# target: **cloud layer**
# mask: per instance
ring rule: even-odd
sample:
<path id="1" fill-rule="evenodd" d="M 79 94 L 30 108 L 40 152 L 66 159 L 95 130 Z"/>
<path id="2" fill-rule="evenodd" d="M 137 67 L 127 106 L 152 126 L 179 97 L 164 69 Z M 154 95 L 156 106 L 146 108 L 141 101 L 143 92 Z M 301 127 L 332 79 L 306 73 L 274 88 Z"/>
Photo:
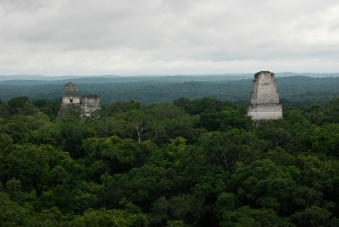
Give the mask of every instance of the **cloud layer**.
<path id="1" fill-rule="evenodd" d="M 262 70 L 308 72 L 339 72 L 339 2 L 335 0 L 320 1 L 316 0 L 254 0 L 250 1 L 240 0 L 144 0 L 140 1 L 130 0 L 53 0 L 49 1 L 37 0 L 0 0 L 0 74 L 16 74 L 23 73 L 53 75 L 87 75 L 110 74 L 124 75 L 151 74 L 191 74 L 256 72 Z"/>

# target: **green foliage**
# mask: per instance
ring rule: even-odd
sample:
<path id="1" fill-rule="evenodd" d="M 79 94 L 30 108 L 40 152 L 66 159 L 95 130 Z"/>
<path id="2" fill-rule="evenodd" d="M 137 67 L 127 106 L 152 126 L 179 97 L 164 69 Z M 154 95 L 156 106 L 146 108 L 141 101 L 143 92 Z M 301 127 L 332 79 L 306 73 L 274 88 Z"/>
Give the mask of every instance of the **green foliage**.
<path id="1" fill-rule="evenodd" d="M 59 99 L 54 100 L 44 99 L 39 99 L 35 100 L 32 100 L 32 104 L 36 107 L 42 112 L 46 115 L 47 115 L 51 118 L 55 118 L 55 116 L 57 116 L 61 103 L 61 100 Z"/>
<path id="2" fill-rule="evenodd" d="M 269 209 L 252 209 L 248 206 L 244 206 L 239 208 L 232 212 L 225 212 L 223 216 L 223 220 L 220 224 L 221 227 L 234 227 L 247 226 L 251 227 L 272 226 L 270 227 L 276 226 L 283 227 L 287 226 L 291 227 L 295 226 L 284 219 L 278 216 L 273 210 Z"/>
<path id="3" fill-rule="evenodd" d="M 76 218 L 69 223 L 70 227 L 84 227 L 82 226 L 91 227 L 109 227 L 113 226 L 118 227 L 145 227 L 149 225 L 144 214 L 138 213 L 130 213 L 128 209 L 124 210 L 109 210 L 103 209 L 97 210 L 89 209 L 81 216 Z"/>
<path id="4" fill-rule="evenodd" d="M 203 201 L 202 201 L 194 196 L 189 194 L 185 194 L 178 196 L 173 196 L 168 199 L 164 197 L 160 197 L 154 204 L 153 210 L 155 215 L 162 216 L 163 221 L 165 220 L 169 225 L 189 223 L 192 224 L 197 223 L 202 216 L 204 212 L 203 205 Z M 180 222 L 174 222 L 170 220 L 183 220 Z"/>
<path id="5" fill-rule="evenodd" d="M 186 226 L 183 221 L 179 220 L 181 221 L 168 221 L 167 223 L 167 227 L 185 227 Z"/>
<path id="6" fill-rule="evenodd" d="M 43 185 L 47 183 L 48 171 L 49 167 L 47 161 L 46 156 L 42 150 L 38 147 L 30 145 L 16 145 L 13 150 L 6 158 L 7 169 L 6 170 L 6 178 L 10 179 L 15 177 L 21 181 L 24 190 L 27 191 L 34 189 L 41 190 Z"/>
<path id="7" fill-rule="evenodd" d="M 286 215 L 290 210 L 291 202 L 293 193 L 296 187 L 296 184 L 290 174 L 281 167 L 269 160 L 264 159 L 252 162 L 248 167 L 240 163 L 235 166 L 235 172 L 233 175 L 234 189 L 237 189 L 237 194 L 240 201 L 251 205 L 254 207 L 272 209 L 280 214 Z"/>
<path id="8" fill-rule="evenodd" d="M 102 117 L 108 117 L 113 116 L 117 114 L 125 113 L 131 110 L 139 110 L 141 106 L 141 103 L 137 102 L 136 102 L 133 100 L 129 102 L 116 102 L 109 105 L 107 104 L 101 104 L 100 114 L 98 114 Z"/>
<path id="9" fill-rule="evenodd" d="M 308 207 L 304 210 L 296 212 L 295 214 L 291 216 L 292 221 L 298 226 L 332 226 L 332 222 L 330 218 L 332 214 L 328 211 L 317 206 L 310 206 L 312 207 Z"/>
<path id="10" fill-rule="evenodd" d="M 218 164 L 223 166 L 228 169 L 231 169 L 233 164 L 237 161 L 241 161 L 247 163 L 251 162 L 253 159 L 257 159 L 261 154 L 261 150 L 265 147 L 263 142 L 258 139 L 255 134 L 251 132 L 247 132 L 242 129 L 235 129 L 235 128 L 226 132 L 214 132 L 202 134 L 200 138 L 198 144 L 203 148 L 205 155 L 205 159 L 207 163 L 208 160 L 208 165 L 214 164 Z"/>
<path id="11" fill-rule="evenodd" d="M 10 114 L 8 110 L 8 105 L 6 105 L 6 103 L 3 103 L 0 98 L 0 118 L 1 118 L 5 119 L 10 117 Z"/>
<path id="12" fill-rule="evenodd" d="M 7 102 L 9 112 L 12 114 L 22 114 L 27 115 L 31 114 L 35 112 L 34 107 L 30 101 L 28 97 L 24 96 L 20 96 L 22 97 L 16 97 Z"/>
<path id="13" fill-rule="evenodd" d="M 0 192 L 0 220 L 1 226 L 7 227 L 18 226 L 23 226 L 28 224 L 28 220 L 31 218 L 28 210 L 18 205 L 18 203 L 14 202 L 11 201 L 6 193 Z"/>
<path id="14" fill-rule="evenodd" d="M 250 118 L 251 117 L 246 116 L 244 111 L 241 109 L 237 109 L 227 108 L 229 109 L 219 112 L 214 112 L 210 111 L 202 112 L 197 126 L 202 127 L 209 131 L 215 131 L 219 130 L 221 131 L 225 131 L 229 130 L 233 128 L 249 130 L 252 126 L 252 122 Z"/>
<path id="15" fill-rule="evenodd" d="M 312 134 L 311 135 L 312 146 L 311 151 L 318 153 L 323 153 L 337 157 L 339 157 L 338 146 L 339 148 L 339 125 L 337 124 L 330 124 L 326 125 L 323 125 L 325 126 L 315 128 Z"/>
<path id="16" fill-rule="evenodd" d="M 244 107 L 212 97 L 191 100 L 182 96 L 173 103 L 156 103 L 146 106 L 134 101 L 105 104 L 98 112 L 97 119 L 80 118 L 80 113 L 72 108 L 62 116 L 56 117 L 57 104 L 60 100 L 52 101 L 44 99 L 30 101 L 27 97 L 17 97 L 7 103 L 0 102 L 0 226 L 161 226 L 335 226 L 339 226 L 339 171 L 338 150 L 339 130 L 337 116 L 338 98 L 326 103 L 305 106 L 295 105 L 284 109 L 284 120 L 261 122 L 259 126 L 253 126 Z M 184 86 L 199 87 L 199 83 L 189 84 Z"/>

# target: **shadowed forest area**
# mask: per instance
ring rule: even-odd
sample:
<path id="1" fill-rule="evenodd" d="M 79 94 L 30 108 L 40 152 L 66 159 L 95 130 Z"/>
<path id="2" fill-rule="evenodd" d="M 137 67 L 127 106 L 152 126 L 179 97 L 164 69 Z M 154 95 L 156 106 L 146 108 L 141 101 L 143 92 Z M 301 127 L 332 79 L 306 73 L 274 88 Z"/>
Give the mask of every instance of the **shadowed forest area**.
<path id="1" fill-rule="evenodd" d="M 33 81 L 22 80 L 0 81 L 0 96 L 2 101 L 8 101 L 13 98 L 19 96 L 28 96 L 31 100 L 42 99 L 48 99 L 52 100 L 61 98 L 63 87 L 65 83 L 72 82 L 77 86 L 80 96 L 91 93 L 99 95 L 103 103 L 126 102 L 133 100 L 140 102 L 144 105 L 148 105 L 152 103 L 158 102 L 162 103 L 166 102 L 171 103 L 180 97 L 186 97 L 190 99 L 196 99 L 214 96 L 221 100 L 226 100 L 243 105 L 248 103 L 249 98 L 249 94 L 252 89 L 252 83 L 253 77 L 245 79 L 237 79 L 234 77 L 208 76 L 194 77 L 149 77 L 117 78 L 83 78 L 70 80 L 56 81 Z M 279 93 L 281 102 L 284 106 L 293 104 L 302 105 L 308 105 L 314 103 L 321 103 L 328 102 L 331 98 L 339 96 L 339 77 L 322 77 L 293 76 L 289 77 L 277 77 L 277 89 Z"/>
<path id="2" fill-rule="evenodd" d="M 119 86 L 104 90 L 112 84 L 102 84 L 103 90 L 99 93 L 99 85 L 93 84 L 90 90 L 85 90 L 86 84 L 77 84 L 80 93 L 92 91 L 106 100 L 91 118 L 79 118 L 80 112 L 70 109 L 62 116 L 57 116 L 62 88 L 51 98 L 44 97 L 38 87 L 19 86 L 23 92 L 31 92 L 29 96 L 19 96 L 3 99 L 0 104 L 0 226 L 139 226 L 181 227 L 206 226 L 339 226 L 339 148 L 339 109 L 338 78 L 285 77 L 277 79 L 277 87 L 284 107 L 283 111 L 284 119 L 276 121 L 266 121 L 255 127 L 247 116 L 244 105 L 248 100 L 252 80 L 220 82 L 197 82 L 169 83 L 140 86 L 129 85 L 130 93 L 121 93 L 121 100 L 112 94 L 119 91 Z M 52 85 L 44 88 L 51 92 Z M 1 89 L 1 94 L 7 91 Z"/>

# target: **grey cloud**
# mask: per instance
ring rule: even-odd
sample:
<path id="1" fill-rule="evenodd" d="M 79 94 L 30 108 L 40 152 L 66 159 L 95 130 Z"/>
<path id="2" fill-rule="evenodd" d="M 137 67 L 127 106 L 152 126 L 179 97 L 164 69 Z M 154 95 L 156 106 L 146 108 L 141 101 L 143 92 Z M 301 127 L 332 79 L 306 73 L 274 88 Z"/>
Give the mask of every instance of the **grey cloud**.
<path id="1" fill-rule="evenodd" d="M 166 67 L 172 62 L 173 70 L 191 70 L 197 64 L 214 73 L 223 69 L 220 65 L 224 61 L 226 71 L 235 61 L 242 61 L 250 67 L 249 61 L 263 61 L 273 65 L 270 61 L 283 60 L 289 62 L 301 61 L 299 59 L 338 59 L 339 43 L 338 35 L 339 3 L 332 0 L 326 1 L 308 0 L 293 1 L 273 0 L 234 1 L 228 0 L 146 0 L 142 1 L 122 0 L 109 1 L 79 0 L 41 1 L 27 0 L 17 1 L 1 0 L 0 5 L 0 47 L 3 51 L 0 63 L 1 68 L 9 70 L 16 67 L 32 70 L 36 67 L 40 70 L 55 72 L 58 67 L 65 67 L 63 71 L 79 69 L 90 71 L 100 65 L 104 71 L 118 70 L 123 73 L 125 67 L 129 67 L 127 71 L 133 70 L 133 64 L 136 72 L 141 69 L 158 67 L 160 69 Z M 37 63 L 41 57 L 49 59 L 42 67 Z M 81 63 L 88 58 L 88 67 Z M 186 69 L 183 67 L 188 61 L 190 66 Z M 67 56 L 68 62 L 64 61 L 61 56 Z M 109 62 L 114 63 L 114 67 L 109 66 Z M 31 56 L 31 60 L 26 60 L 27 56 Z M 6 61 L 5 54 L 11 61 Z M 100 62 L 94 61 L 101 58 Z"/>
<path id="2" fill-rule="evenodd" d="M 10 14 L 8 13 L 18 12 L 33 13 L 42 8 L 46 7 L 47 4 L 48 6 L 48 1 L 40 0 L 1 0 L 0 3 L 0 9 L 2 9 L 3 13 Z"/>

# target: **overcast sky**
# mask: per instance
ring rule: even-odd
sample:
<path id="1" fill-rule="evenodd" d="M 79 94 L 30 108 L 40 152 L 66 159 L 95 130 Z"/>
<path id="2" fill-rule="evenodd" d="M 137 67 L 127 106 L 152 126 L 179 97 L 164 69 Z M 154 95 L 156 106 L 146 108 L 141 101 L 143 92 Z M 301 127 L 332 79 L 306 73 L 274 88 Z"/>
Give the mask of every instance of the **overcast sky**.
<path id="1" fill-rule="evenodd" d="M 23 74 L 64 75 L 135 75 L 156 74 L 163 75 L 196 74 L 252 73 L 264 70 L 275 72 L 339 72 L 339 0 L 156 0 L 0 0 L 0 75 Z"/>

